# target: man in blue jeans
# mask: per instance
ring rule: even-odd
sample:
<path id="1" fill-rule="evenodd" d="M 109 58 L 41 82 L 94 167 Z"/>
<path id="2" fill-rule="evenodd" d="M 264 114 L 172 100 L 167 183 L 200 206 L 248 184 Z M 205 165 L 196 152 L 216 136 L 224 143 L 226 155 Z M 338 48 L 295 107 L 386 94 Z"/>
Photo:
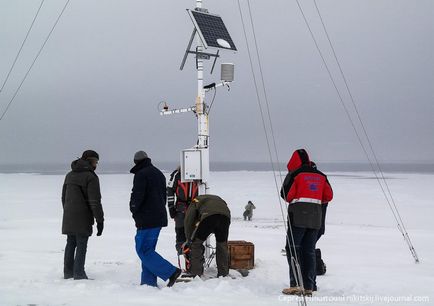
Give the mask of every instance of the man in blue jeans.
<path id="1" fill-rule="evenodd" d="M 137 229 L 137 233 L 135 237 L 136 251 L 142 262 L 141 285 L 145 285 L 157 287 L 157 276 L 165 281 L 169 280 L 167 286 L 173 286 L 182 271 L 171 264 L 157 253 L 155 250 L 161 228 L 167 226 L 166 197 L 166 182 L 165 177 L 161 171 L 152 165 L 151 160 L 144 151 L 138 151 L 134 157 L 135 166 L 129 171 L 134 174 L 134 179 L 130 202 L 130 209 Z"/>

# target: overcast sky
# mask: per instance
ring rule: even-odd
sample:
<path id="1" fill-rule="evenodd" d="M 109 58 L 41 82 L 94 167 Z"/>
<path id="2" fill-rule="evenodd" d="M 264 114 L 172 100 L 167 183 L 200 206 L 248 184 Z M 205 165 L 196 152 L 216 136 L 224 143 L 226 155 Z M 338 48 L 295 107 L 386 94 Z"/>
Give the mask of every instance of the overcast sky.
<path id="1" fill-rule="evenodd" d="M 6 116 L 0 123 L 0 164 L 71 161 L 87 148 L 98 150 L 102 161 L 115 162 L 130 161 L 134 152 L 139 149 L 146 150 L 155 161 L 177 161 L 181 149 L 190 147 L 196 143 L 196 120 L 192 113 L 162 118 L 157 111 L 157 104 L 164 99 L 172 107 L 186 107 L 194 104 L 196 89 L 194 60 L 190 57 L 183 72 L 178 68 L 193 28 L 185 9 L 195 7 L 195 0 L 71 0 L 70 4 Z M 317 0 L 375 150 L 382 161 L 434 161 L 434 1 L 430 0 Z M 254 19 L 279 153 L 285 162 L 294 149 L 305 146 L 318 161 L 364 161 L 364 155 L 324 68 L 295 1 L 251 0 Z M 204 0 L 204 6 L 214 13 L 221 15 L 239 51 L 222 53 L 221 62 L 235 62 L 235 80 L 229 93 L 220 87 L 210 117 L 211 161 L 268 161 L 267 149 L 257 104 L 237 2 L 232 0 Z M 0 85 L 5 77 L 39 5 L 40 0 L 0 0 Z M 27 43 L 4 91 L 0 93 L 0 111 L 5 108 L 65 2 L 57 0 L 46 0 Z M 311 0 L 301 2 L 327 60 L 349 107 L 349 101 Z M 219 66 L 214 76 L 206 72 L 206 84 L 219 79 Z M 246 1 L 242 0 L 245 15 L 247 11 Z"/>

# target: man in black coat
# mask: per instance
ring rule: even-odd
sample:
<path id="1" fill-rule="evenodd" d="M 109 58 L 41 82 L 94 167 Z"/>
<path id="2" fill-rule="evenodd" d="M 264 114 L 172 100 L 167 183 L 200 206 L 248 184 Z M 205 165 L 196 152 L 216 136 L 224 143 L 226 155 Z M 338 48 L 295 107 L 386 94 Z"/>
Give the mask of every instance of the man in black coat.
<path id="1" fill-rule="evenodd" d="M 67 235 L 67 243 L 65 248 L 64 261 L 64 279 L 74 278 L 75 280 L 87 278 L 84 268 L 88 239 L 92 234 L 92 227 L 95 219 L 97 223 L 97 236 L 101 236 L 103 229 L 104 215 L 101 203 L 101 198 L 99 180 L 95 172 L 99 158 L 99 154 L 94 151 L 88 150 L 83 153 L 81 158 L 72 162 L 71 166 L 72 170 L 66 176 L 63 187 L 62 194 L 63 215 L 62 230 L 62 234 Z"/>
<path id="2" fill-rule="evenodd" d="M 157 276 L 165 281 L 169 279 L 168 286 L 173 286 L 176 280 L 180 276 L 181 271 L 159 255 L 155 250 L 161 228 L 166 227 L 168 222 L 166 208 L 166 181 L 165 177 L 161 171 L 152 165 L 151 160 L 144 151 L 138 151 L 134 157 L 135 166 L 129 171 L 134 174 L 134 179 L 130 202 L 130 209 L 137 229 L 137 233 L 135 237 L 136 247 L 136 251 L 142 263 L 141 284 L 150 286 L 157 287 Z"/>

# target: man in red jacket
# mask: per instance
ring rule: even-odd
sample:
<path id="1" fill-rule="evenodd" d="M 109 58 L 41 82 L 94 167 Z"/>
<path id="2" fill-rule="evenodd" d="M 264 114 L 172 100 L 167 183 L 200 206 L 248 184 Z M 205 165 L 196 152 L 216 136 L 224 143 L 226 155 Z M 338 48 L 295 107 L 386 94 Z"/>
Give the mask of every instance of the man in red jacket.
<path id="1" fill-rule="evenodd" d="M 285 179 L 281 191 L 281 195 L 288 203 L 288 228 L 286 250 L 288 262 L 290 266 L 290 287 L 283 290 L 283 294 L 308 295 L 312 295 L 315 283 L 316 268 L 315 257 L 315 246 L 322 219 L 322 204 L 330 202 L 333 197 L 333 192 L 325 174 L 312 167 L 308 153 L 303 149 L 299 149 L 294 152 L 287 166 L 289 172 Z M 302 280 L 297 280 L 291 264 L 296 255 L 301 268 Z M 294 248 L 298 254 L 294 254 Z"/>

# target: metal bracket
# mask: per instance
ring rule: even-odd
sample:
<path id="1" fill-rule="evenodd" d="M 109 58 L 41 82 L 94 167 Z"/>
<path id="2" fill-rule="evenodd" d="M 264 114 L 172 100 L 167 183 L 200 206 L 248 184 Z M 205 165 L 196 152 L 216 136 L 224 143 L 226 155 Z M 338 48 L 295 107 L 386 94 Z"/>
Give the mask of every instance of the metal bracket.
<path id="1" fill-rule="evenodd" d="M 213 65 L 211 70 L 211 74 L 213 72 L 217 58 L 220 57 L 219 53 L 219 49 L 216 54 L 210 53 L 205 52 L 191 51 L 191 47 L 195 36 L 197 31 L 195 28 L 194 28 L 192 33 L 190 39 L 180 66 L 180 70 L 183 70 L 184 67 L 188 56 L 188 54 L 195 54 L 196 56 L 196 67 L 197 65 L 197 60 L 199 59 L 204 60 L 208 60 L 212 57 L 214 57 L 214 60 Z"/>
<path id="2" fill-rule="evenodd" d="M 211 74 L 213 73 L 217 59 L 219 56 L 219 51 L 221 50 L 217 50 L 216 56 L 215 56 L 212 67 L 210 73 Z"/>
<path id="3" fill-rule="evenodd" d="M 189 41 L 188 45 L 184 54 L 184 55 L 180 68 L 180 70 L 183 70 L 185 64 L 189 53 L 197 30 L 194 28 Z"/>

